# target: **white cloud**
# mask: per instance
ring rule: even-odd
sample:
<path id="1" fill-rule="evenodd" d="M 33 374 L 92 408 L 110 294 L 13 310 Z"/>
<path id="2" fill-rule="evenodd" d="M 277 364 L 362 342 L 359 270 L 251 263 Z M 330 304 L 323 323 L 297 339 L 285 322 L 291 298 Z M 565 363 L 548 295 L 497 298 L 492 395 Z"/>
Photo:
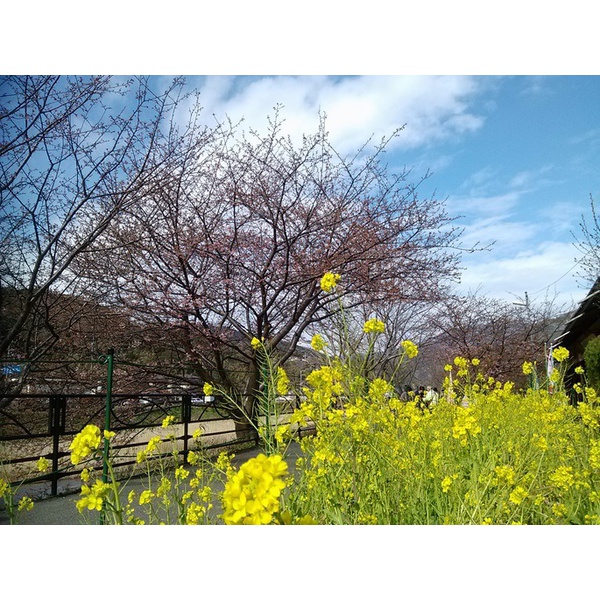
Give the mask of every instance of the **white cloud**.
<path id="1" fill-rule="evenodd" d="M 532 298 L 538 291 L 542 298 L 547 294 L 551 297 L 556 294 L 558 304 L 578 302 L 584 294 L 574 277 L 575 261 L 579 256 L 567 232 L 574 226 L 574 213 L 569 202 L 530 203 L 536 192 L 540 193 L 552 183 L 548 177 L 549 167 L 543 166 L 537 169 L 518 172 L 501 183 L 494 167 L 484 168 L 472 174 L 460 187 L 466 194 L 450 202 L 449 208 L 464 215 L 465 229 L 461 240 L 464 247 L 471 247 L 478 243 L 480 247 L 494 242 L 489 251 L 466 255 L 463 259 L 464 272 L 460 289 L 464 291 L 481 288 L 481 293 L 509 300 L 516 294 L 523 295 L 526 290 Z"/>
<path id="2" fill-rule="evenodd" d="M 466 226 L 461 238 L 463 245 L 470 246 L 486 246 L 493 243 L 496 256 L 512 255 L 524 248 L 541 232 L 541 225 L 535 222 L 512 221 L 500 216 L 494 216 L 478 220 Z"/>
<path id="3" fill-rule="evenodd" d="M 514 188 L 518 188 L 522 190 L 526 188 L 539 188 L 543 186 L 547 186 L 555 182 L 554 180 L 546 178 L 546 174 L 553 171 L 553 166 L 544 166 L 538 169 L 527 171 L 522 171 L 514 175 L 508 184 L 509 187 Z"/>
<path id="4" fill-rule="evenodd" d="M 485 257 L 480 254 L 475 260 L 467 256 L 463 262 L 465 270 L 462 276 L 460 288 L 463 292 L 480 288 L 480 293 L 511 301 L 518 297 L 523 297 L 526 290 L 533 301 L 542 301 L 547 296 L 551 298 L 555 295 L 557 304 L 579 302 L 587 292 L 579 287 L 573 275 L 576 269 L 575 260 L 578 256 L 577 252 L 571 244 L 563 242 L 543 242 L 524 251 L 517 252 L 513 257 L 496 258 L 493 251 Z"/>
<path id="5" fill-rule="evenodd" d="M 497 180 L 499 176 L 497 166 L 488 166 L 470 174 L 461 184 L 457 192 L 462 195 L 459 199 L 462 197 L 467 198 L 476 198 L 479 196 L 489 195 L 491 189 L 497 185 Z"/>
<path id="6" fill-rule="evenodd" d="M 510 212 L 517 207 L 521 199 L 521 193 L 517 191 L 510 191 L 503 194 L 453 198 L 449 201 L 449 206 L 454 214 L 460 214 L 468 216 L 469 219 L 476 219 L 480 217 L 488 218 L 491 216 L 500 216 L 506 219 L 510 216 Z"/>
<path id="7" fill-rule="evenodd" d="M 328 76 L 279 76 L 255 78 L 208 77 L 202 80 L 201 101 L 208 115 L 215 114 L 219 119 L 227 115 L 235 122 L 244 117 L 246 125 L 262 130 L 275 105 L 284 105 L 282 115 L 285 119 L 285 132 L 298 140 L 303 133 L 316 132 L 319 110 L 327 114 L 327 128 L 334 146 L 343 152 L 354 152 L 373 134 L 375 143 L 406 123 L 406 128 L 392 146 L 402 148 L 414 148 L 477 130 L 483 123 L 482 117 L 472 112 L 470 103 L 479 90 L 477 79 L 461 76 L 361 76 L 340 78 Z"/>
<path id="8" fill-rule="evenodd" d="M 591 128 L 584 133 L 578 136 L 574 136 L 568 140 L 568 143 L 573 145 L 586 144 L 596 145 L 596 144 L 600 143 L 600 128 Z"/>

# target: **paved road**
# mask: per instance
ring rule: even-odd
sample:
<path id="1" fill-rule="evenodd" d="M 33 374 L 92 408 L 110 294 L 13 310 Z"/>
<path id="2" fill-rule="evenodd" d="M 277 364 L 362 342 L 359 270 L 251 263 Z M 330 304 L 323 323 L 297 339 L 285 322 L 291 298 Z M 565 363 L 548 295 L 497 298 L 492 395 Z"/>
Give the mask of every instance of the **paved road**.
<path id="1" fill-rule="evenodd" d="M 80 480 L 74 481 L 63 481 L 58 492 L 65 495 L 51 497 L 36 501 L 34 507 L 31 511 L 19 513 L 18 524 L 25 525 L 68 525 L 97 524 L 99 520 L 95 511 L 89 512 L 92 518 L 84 519 L 75 506 L 80 488 Z M 125 499 L 130 490 L 136 490 L 138 494 L 146 488 L 146 482 L 144 478 L 129 480 L 124 495 Z M 231 464 L 238 465 L 261 452 L 256 448 L 237 453 Z M 290 471 L 294 467 L 296 459 L 300 452 L 299 445 L 293 441 L 288 452 Z M 5 525 L 9 523 L 5 512 L 0 510 L 0 525 Z M 36 488 L 21 491 L 20 496 L 25 493 L 35 498 Z"/>

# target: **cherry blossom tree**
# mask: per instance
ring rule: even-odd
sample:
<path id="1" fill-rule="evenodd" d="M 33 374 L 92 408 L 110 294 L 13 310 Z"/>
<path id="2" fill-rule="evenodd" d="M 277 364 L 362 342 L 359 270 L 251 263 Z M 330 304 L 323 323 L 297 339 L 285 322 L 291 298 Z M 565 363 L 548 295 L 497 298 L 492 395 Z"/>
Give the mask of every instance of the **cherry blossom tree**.
<path id="1" fill-rule="evenodd" d="M 504 381 L 509 380 L 520 382 L 524 380 L 522 366 L 525 361 L 537 363 L 541 372 L 545 367 L 546 346 L 561 326 L 564 320 L 559 316 L 565 312 L 550 299 L 539 305 L 517 305 L 503 300 L 481 296 L 477 292 L 462 296 L 452 296 L 439 304 L 429 317 L 430 345 L 423 350 L 431 367 L 427 374 L 431 381 L 440 384 L 444 378 L 443 364 L 451 363 L 457 355 L 469 360 L 476 359 L 480 361 L 478 368 L 481 373 Z"/>
<path id="2" fill-rule="evenodd" d="M 578 261 L 579 273 L 583 286 L 587 288 L 593 285 L 600 277 L 600 219 L 596 211 L 594 199 L 590 195 L 590 213 L 586 219 L 586 215 L 582 215 L 579 225 L 579 234 L 575 236 L 575 247 L 581 252 L 582 256 Z"/>
<path id="3" fill-rule="evenodd" d="M 176 79 L 161 92 L 152 89 L 148 77 L 122 80 L 106 77 L 33 76 L 3 76 L 0 80 L 0 260 L 0 358 L 40 359 L 59 339 L 62 331 L 53 320 L 58 296 L 65 295 L 83 296 L 82 281 L 70 269 L 77 256 L 90 253 L 94 243 L 119 212 L 133 205 L 152 191 L 163 176 L 167 158 L 171 167 L 177 152 L 178 131 L 174 128 L 172 119 L 182 99 L 182 81 Z"/>
<path id="4" fill-rule="evenodd" d="M 457 274 L 459 232 L 440 201 L 419 196 L 418 186 L 407 181 L 407 172 L 394 173 L 384 164 L 385 150 L 400 130 L 370 149 L 368 141 L 355 155 L 342 156 L 329 141 L 324 117 L 316 133 L 296 144 L 282 133 L 281 111 L 275 110 L 266 133 L 244 131 L 232 124 L 217 125 L 202 141 L 189 137 L 188 150 L 176 169 L 164 174 L 161 184 L 130 208 L 124 208 L 96 241 L 94 250 L 105 255 L 104 262 L 79 261 L 78 272 L 93 282 L 106 300 L 127 310 L 135 322 L 162 334 L 163 341 L 186 363 L 192 363 L 198 376 L 240 397 L 249 413 L 261 381 L 261 353 L 249 342 L 257 337 L 277 366 L 291 359 L 302 341 L 308 344 L 311 332 L 330 326 L 329 318 L 344 304 L 346 311 L 359 307 L 434 301 L 442 297 Z M 323 291 L 318 283 L 326 272 L 342 275 L 334 294 Z"/>

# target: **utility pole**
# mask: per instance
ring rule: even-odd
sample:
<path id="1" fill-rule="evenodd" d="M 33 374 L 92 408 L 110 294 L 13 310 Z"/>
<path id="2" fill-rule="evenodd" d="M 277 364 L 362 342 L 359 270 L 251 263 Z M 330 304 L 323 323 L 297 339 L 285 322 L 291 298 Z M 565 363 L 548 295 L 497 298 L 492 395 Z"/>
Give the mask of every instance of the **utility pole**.
<path id="1" fill-rule="evenodd" d="M 520 306 L 522 306 L 526 308 L 526 310 L 529 310 L 530 307 L 528 294 L 529 293 L 525 292 L 525 302 L 513 302 L 513 305 Z"/>
<path id="2" fill-rule="evenodd" d="M 513 305 L 524 307 L 526 311 L 527 316 L 530 317 L 531 315 L 530 308 L 530 304 L 529 297 L 527 292 L 525 292 L 525 302 L 513 302 Z M 534 365 L 534 370 L 536 370 L 535 364 L 536 366 L 534 347 L 534 342 L 531 336 L 531 331 L 528 335 L 530 344 L 530 352 L 532 364 Z M 530 383 L 530 387 L 534 387 L 534 382 L 537 375 L 533 373 L 529 375 Z"/>

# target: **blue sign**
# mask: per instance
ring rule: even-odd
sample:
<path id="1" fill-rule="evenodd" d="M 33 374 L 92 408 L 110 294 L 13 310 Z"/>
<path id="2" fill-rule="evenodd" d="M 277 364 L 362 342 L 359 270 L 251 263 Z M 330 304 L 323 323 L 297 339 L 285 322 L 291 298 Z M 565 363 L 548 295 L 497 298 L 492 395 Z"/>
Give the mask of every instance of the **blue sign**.
<path id="1" fill-rule="evenodd" d="M 21 373 L 22 367 L 19 365 L 6 365 L 2 367 L 2 373 L 5 375 L 17 374 Z"/>

